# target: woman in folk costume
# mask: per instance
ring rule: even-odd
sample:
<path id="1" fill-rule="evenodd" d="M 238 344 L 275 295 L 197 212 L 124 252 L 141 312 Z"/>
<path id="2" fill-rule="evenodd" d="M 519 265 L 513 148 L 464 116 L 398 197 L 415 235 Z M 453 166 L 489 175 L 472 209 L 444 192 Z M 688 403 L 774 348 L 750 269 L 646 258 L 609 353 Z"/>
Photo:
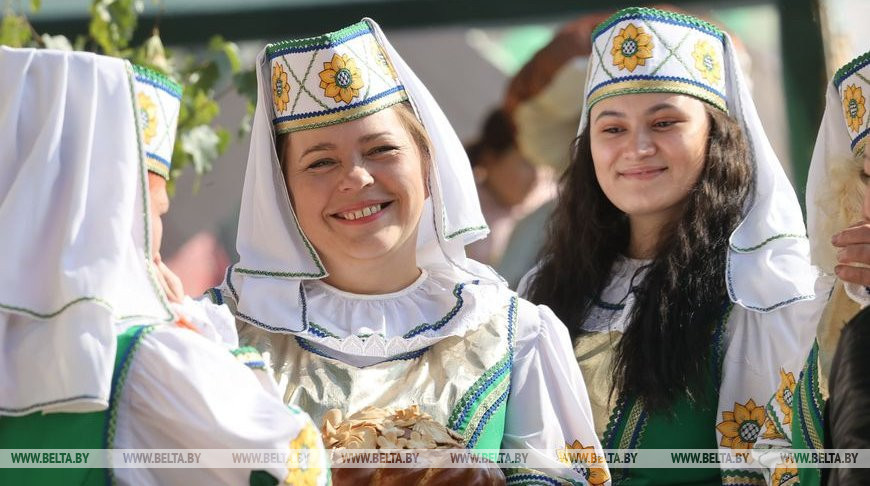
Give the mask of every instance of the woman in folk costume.
<path id="1" fill-rule="evenodd" d="M 168 162 L 179 106 L 180 87 L 161 76 L 117 59 L 92 54 L 2 47 L 0 51 L 0 122 L 6 128 L 0 136 L 0 227 L 5 236 L 0 249 L 7 257 L 0 267 L 0 449 L 200 449 L 205 448 L 312 449 L 312 460 L 298 467 L 274 467 L 259 471 L 244 469 L 5 469 L 1 474 L 4 484 L 245 484 L 261 480 L 265 484 L 286 479 L 297 484 L 327 484 L 329 477 L 318 433 L 303 412 L 287 410 L 273 384 L 251 372 L 258 358 L 248 349 L 239 351 L 232 316 L 216 307 L 192 306 L 182 317 L 169 302 L 152 263 L 154 243 L 146 161 L 162 154 Z M 162 148 L 152 151 L 153 138 L 162 139 Z"/>
<path id="2" fill-rule="evenodd" d="M 534 306 L 516 297 L 487 267 L 465 258 L 464 245 L 485 236 L 487 229 L 481 214 L 467 157 L 456 135 L 437 103 L 371 20 L 366 20 L 329 34 L 268 45 L 258 58 L 259 94 L 242 202 L 238 238 L 239 264 L 229 268 L 223 287 L 210 293 L 215 300 L 228 302 L 238 320 L 243 343 L 267 350 L 286 402 L 306 410 L 316 422 L 341 415 L 350 415 L 371 406 L 387 410 L 415 407 L 452 432 L 461 446 L 471 449 L 523 449 L 575 481 L 606 482 L 606 467 L 577 472 L 563 467 L 552 451 L 577 442 L 599 452 L 582 378 L 571 351 L 566 330 L 547 308 Z M 544 476 L 514 470 L 516 478 L 531 481 Z M 377 448 L 374 436 L 364 435 L 363 448 Z M 425 435 L 414 447 L 436 447 Z"/>
<path id="3" fill-rule="evenodd" d="M 591 399 L 596 428 L 605 448 L 750 449 L 760 434 L 766 400 L 776 391 L 781 370 L 794 373 L 802 367 L 800 355 L 809 350 L 821 305 L 815 302 L 817 273 L 810 265 L 808 244 L 797 199 L 765 135 L 727 35 L 709 23 L 689 16 L 648 8 L 628 8 L 617 13 L 593 31 L 593 50 L 589 65 L 585 102 L 574 159 L 566 174 L 542 262 L 525 278 L 522 288 L 534 303 L 549 305 L 569 327 Z M 763 484 L 762 472 L 749 469 L 691 469 L 611 470 L 615 482 L 630 484 Z"/>
<path id="4" fill-rule="evenodd" d="M 865 105 L 870 88 L 870 51 L 851 61 L 836 72 L 826 92 L 826 108 L 815 147 L 809 173 L 807 192 L 808 226 L 813 262 L 825 273 L 839 276 L 818 326 L 815 342 L 800 373 L 783 373 L 781 385 L 766 406 L 768 420 L 759 447 L 772 448 L 823 449 L 830 438 L 825 436 L 824 417 L 831 366 L 843 328 L 870 300 L 870 291 L 863 285 L 846 281 L 861 275 L 849 274 L 853 270 L 860 270 L 848 264 L 861 263 L 862 243 L 854 237 L 870 219 L 870 200 L 865 188 L 870 161 L 866 147 L 870 121 Z M 782 484 L 795 475 L 799 476 L 801 485 L 823 484 L 819 468 L 798 468 L 792 463 L 771 463 L 771 484 Z"/>

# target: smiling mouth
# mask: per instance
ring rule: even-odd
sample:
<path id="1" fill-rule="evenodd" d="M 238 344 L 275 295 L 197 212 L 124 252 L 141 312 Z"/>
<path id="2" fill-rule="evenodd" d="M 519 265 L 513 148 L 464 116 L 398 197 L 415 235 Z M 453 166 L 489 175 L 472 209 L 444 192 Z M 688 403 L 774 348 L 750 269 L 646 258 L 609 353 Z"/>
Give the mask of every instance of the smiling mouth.
<path id="1" fill-rule="evenodd" d="M 335 213 L 333 216 L 340 219 L 352 221 L 370 216 L 379 213 L 390 205 L 392 201 L 375 204 L 362 208 L 351 211 Z"/>
<path id="2" fill-rule="evenodd" d="M 654 176 L 667 170 L 667 167 L 655 167 L 657 168 L 639 169 L 635 169 L 618 173 L 622 176 L 627 177 L 637 177 L 642 178 Z"/>

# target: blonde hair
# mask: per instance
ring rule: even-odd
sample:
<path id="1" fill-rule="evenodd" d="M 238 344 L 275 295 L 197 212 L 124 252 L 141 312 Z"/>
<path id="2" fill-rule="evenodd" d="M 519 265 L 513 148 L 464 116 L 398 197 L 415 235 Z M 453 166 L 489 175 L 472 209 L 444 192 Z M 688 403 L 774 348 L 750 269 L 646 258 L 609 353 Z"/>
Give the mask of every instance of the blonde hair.
<path id="1" fill-rule="evenodd" d="M 830 243 L 833 235 L 862 218 L 862 209 L 865 187 L 860 175 L 863 170 L 863 161 L 861 157 L 852 156 L 845 160 L 830 161 L 827 177 L 828 183 L 823 186 L 814 203 L 819 207 L 822 215 L 818 218 L 816 232 L 810 235 L 814 263 L 827 273 L 832 273 L 837 263 L 836 248 Z M 842 328 L 862 308 L 847 295 L 842 281 L 837 280 L 830 299 L 827 304 L 818 326 L 817 334 L 821 355 L 822 368 L 826 370 L 837 344 Z"/>

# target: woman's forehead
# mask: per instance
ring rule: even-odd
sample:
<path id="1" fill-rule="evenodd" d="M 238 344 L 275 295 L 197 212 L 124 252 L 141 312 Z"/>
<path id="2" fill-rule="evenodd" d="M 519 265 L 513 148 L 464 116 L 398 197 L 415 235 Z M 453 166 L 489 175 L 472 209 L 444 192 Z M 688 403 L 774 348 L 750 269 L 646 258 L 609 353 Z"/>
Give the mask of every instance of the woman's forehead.
<path id="1" fill-rule="evenodd" d="M 304 151 L 306 146 L 328 143 L 338 146 L 363 142 L 384 136 L 398 136 L 405 133 L 403 124 L 392 108 L 390 108 L 353 120 L 337 124 L 289 133 L 291 146 L 295 146 Z"/>
<path id="2" fill-rule="evenodd" d="M 621 115 L 647 114 L 666 109 L 687 110 L 694 110 L 703 109 L 703 102 L 691 96 L 672 93 L 660 92 L 662 93 L 637 93 L 627 94 L 606 98 L 596 103 L 589 112 L 593 121 L 603 113 Z"/>

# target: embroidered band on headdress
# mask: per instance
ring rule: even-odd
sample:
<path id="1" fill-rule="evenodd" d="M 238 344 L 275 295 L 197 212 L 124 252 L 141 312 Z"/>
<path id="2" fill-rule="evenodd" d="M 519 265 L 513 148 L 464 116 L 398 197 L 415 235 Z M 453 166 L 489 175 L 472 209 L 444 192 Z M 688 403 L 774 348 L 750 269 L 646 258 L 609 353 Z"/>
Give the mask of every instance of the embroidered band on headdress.
<path id="1" fill-rule="evenodd" d="M 309 38 L 290 40 L 268 45 L 266 51 L 271 67 L 271 84 L 273 123 L 277 134 L 281 134 L 340 123 L 359 118 L 408 100 L 404 87 L 383 48 L 379 43 L 369 23 L 364 20 L 335 32 Z"/>
<path id="2" fill-rule="evenodd" d="M 182 86 L 161 73 L 145 67 L 134 65 L 135 79 L 135 102 L 140 120 L 141 133 L 148 170 L 157 174 L 168 180 L 170 176 L 171 160 L 174 145 L 182 95 Z"/>
<path id="3" fill-rule="evenodd" d="M 617 95 L 653 92 L 670 92 L 689 95 L 711 104 L 727 112 L 723 32 L 711 24 L 690 16 L 648 8 L 628 8 L 619 11 L 592 31 L 593 47 L 590 57 L 586 94 L 586 107 L 587 111 L 600 100 Z"/>
<path id="4" fill-rule="evenodd" d="M 836 72 L 833 79 L 833 83 L 839 94 L 842 104 L 844 118 L 851 142 L 850 147 L 854 155 L 862 154 L 865 147 L 868 134 L 870 134 L 870 117 L 867 113 L 866 96 L 870 95 L 870 51 L 851 61 Z"/>

